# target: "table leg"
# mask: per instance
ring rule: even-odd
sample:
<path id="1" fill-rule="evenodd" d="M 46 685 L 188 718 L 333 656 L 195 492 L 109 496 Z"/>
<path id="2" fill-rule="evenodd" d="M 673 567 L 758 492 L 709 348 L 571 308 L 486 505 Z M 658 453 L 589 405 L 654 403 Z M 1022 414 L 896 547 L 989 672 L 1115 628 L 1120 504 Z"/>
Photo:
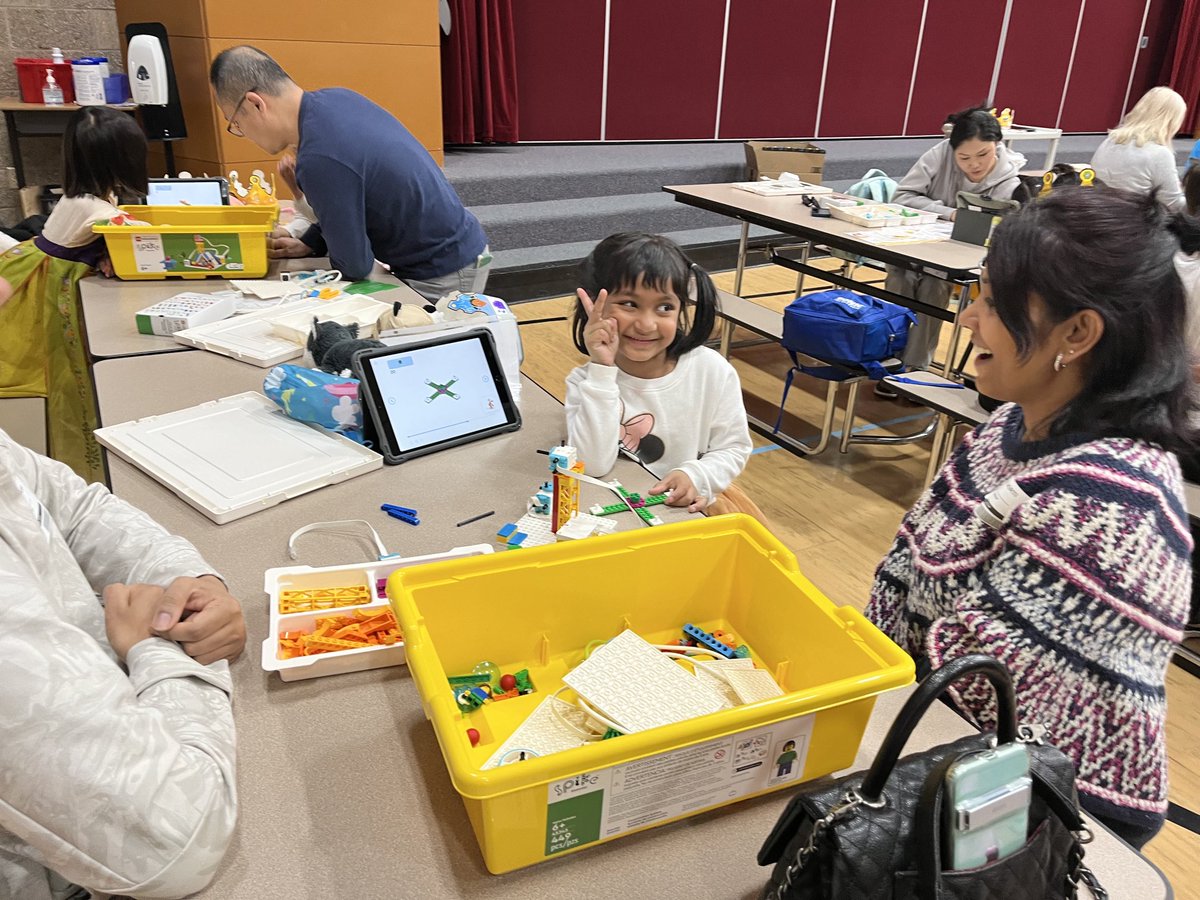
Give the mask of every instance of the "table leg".
<path id="1" fill-rule="evenodd" d="M 963 313 L 970 300 L 970 284 L 962 284 L 959 291 L 958 305 L 952 326 L 951 338 L 947 353 L 944 375 L 949 379 L 962 381 L 961 372 L 956 371 L 955 367 L 958 356 L 958 348 L 962 330 L 961 319 Z"/>
<path id="2" fill-rule="evenodd" d="M 25 178 L 14 114 L 12 110 L 4 110 L 4 116 L 17 187 L 18 189 L 25 186 Z"/>
<path id="3" fill-rule="evenodd" d="M 810 253 L 812 245 L 812 241 L 806 241 L 802 243 L 801 257 L 799 261 L 801 265 L 807 265 L 809 260 Z M 796 297 L 802 296 L 803 291 L 803 287 L 805 276 L 805 272 L 801 270 L 798 274 L 795 292 Z"/>
<path id="4" fill-rule="evenodd" d="M 733 293 L 740 297 L 747 250 L 748 239 L 749 223 L 743 220 L 741 227 Z M 726 357 L 729 354 L 725 352 Z"/>
<path id="5" fill-rule="evenodd" d="M 724 358 L 729 359 L 731 345 L 731 341 L 735 326 L 732 320 L 726 319 L 722 324 L 719 345 L 719 351 Z"/>
<path id="6" fill-rule="evenodd" d="M 1050 144 L 1044 165 L 1044 169 L 1049 169 L 1054 165 L 1060 137 L 1052 137 L 1050 140 Z"/>
<path id="7" fill-rule="evenodd" d="M 937 424 L 930 452 L 930 457 L 925 477 L 925 486 L 931 484 L 940 468 L 943 461 L 946 438 L 949 428 L 950 417 L 944 413 L 939 413 L 937 417 Z"/>

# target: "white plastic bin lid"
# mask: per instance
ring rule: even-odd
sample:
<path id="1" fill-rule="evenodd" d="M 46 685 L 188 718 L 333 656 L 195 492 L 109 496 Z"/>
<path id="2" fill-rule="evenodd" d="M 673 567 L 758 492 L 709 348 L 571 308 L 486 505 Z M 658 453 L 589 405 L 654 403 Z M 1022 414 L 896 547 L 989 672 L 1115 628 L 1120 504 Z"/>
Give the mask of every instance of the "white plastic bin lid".
<path id="1" fill-rule="evenodd" d="M 260 393 L 246 392 L 178 411 L 97 429 L 95 435 L 100 444 L 149 474 L 218 524 L 229 522 L 303 494 L 381 467 L 383 457 L 347 438 L 288 417 L 272 401 Z"/>
<path id="2" fill-rule="evenodd" d="M 353 321 L 360 325 L 360 336 L 366 337 L 374 334 L 373 324 L 390 306 L 368 297 L 349 295 L 334 300 L 306 299 L 291 301 L 270 308 L 176 332 L 173 337 L 179 342 L 224 355 L 261 367 L 271 367 L 303 355 L 313 316 L 321 320 Z"/>

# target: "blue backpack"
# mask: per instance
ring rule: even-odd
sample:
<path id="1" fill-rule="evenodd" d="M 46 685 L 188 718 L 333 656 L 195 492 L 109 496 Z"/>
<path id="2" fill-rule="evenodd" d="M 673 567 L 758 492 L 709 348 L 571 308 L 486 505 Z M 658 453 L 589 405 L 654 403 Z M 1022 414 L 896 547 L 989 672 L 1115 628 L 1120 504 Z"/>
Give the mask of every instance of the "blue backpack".
<path id="1" fill-rule="evenodd" d="M 797 367 L 802 368 L 794 355 L 801 353 L 830 364 L 866 371 L 871 378 L 876 380 L 888 374 L 880 362 L 899 354 L 906 346 L 909 327 L 917 321 L 916 314 L 900 305 L 840 288 L 797 297 L 784 311 L 783 346 L 790 352 Z"/>
<path id="2" fill-rule="evenodd" d="M 901 306 L 876 298 L 841 289 L 831 290 L 801 296 L 792 301 L 784 311 L 782 346 L 790 353 L 793 365 L 787 374 L 774 431 L 778 432 L 782 426 L 786 400 L 796 373 L 801 372 L 830 381 L 843 381 L 864 371 L 875 381 L 889 374 L 881 362 L 899 354 L 906 347 L 909 327 L 917 321 L 916 314 Z M 801 364 L 796 354 L 814 357 L 825 365 L 816 366 Z"/>

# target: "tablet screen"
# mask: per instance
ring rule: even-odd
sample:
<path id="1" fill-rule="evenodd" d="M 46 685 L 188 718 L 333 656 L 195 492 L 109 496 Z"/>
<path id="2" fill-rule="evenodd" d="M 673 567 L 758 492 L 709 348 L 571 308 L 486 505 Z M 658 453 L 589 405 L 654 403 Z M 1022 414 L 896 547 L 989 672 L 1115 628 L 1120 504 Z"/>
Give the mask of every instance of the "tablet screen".
<path id="1" fill-rule="evenodd" d="M 508 430 L 519 425 L 519 417 L 513 404 L 489 333 L 472 331 L 401 346 L 375 349 L 358 357 L 357 364 L 362 369 L 365 401 L 374 413 L 387 456 L 408 457 L 433 448 L 456 444 L 500 430 Z"/>
<path id="2" fill-rule="evenodd" d="M 228 200 L 221 179 L 163 179 L 149 181 L 147 196 L 147 205 L 171 205 L 218 206 L 227 204 Z"/>

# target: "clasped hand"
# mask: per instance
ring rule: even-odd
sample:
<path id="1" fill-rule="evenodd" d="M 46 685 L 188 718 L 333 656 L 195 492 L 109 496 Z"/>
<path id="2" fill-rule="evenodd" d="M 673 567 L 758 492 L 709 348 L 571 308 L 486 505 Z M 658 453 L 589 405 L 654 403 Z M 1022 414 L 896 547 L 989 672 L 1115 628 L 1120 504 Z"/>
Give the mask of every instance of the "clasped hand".
<path id="1" fill-rule="evenodd" d="M 130 649 L 141 640 L 157 636 L 176 641 L 188 655 L 205 665 L 220 660 L 237 658 L 245 645 L 246 631 L 240 603 L 230 594 L 221 580 L 209 574 L 198 578 L 178 577 L 166 589 L 150 584 L 112 584 L 104 589 L 106 631 L 110 644 L 121 660 L 125 660 Z"/>

